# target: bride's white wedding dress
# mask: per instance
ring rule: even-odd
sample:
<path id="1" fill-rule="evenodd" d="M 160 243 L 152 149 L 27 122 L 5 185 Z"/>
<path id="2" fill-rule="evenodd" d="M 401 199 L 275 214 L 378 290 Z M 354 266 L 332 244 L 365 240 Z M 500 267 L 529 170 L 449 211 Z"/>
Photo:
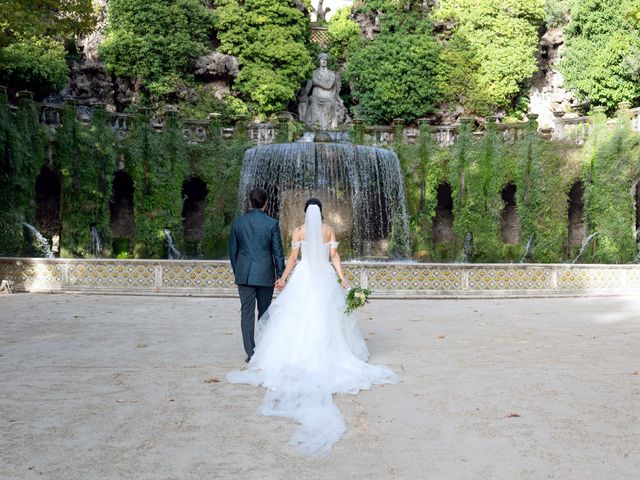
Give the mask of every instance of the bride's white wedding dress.
<path id="1" fill-rule="evenodd" d="M 345 432 L 346 426 L 341 414 L 333 402 L 333 393 L 354 394 L 363 389 L 369 389 L 372 384 L 395 383 L 399 380 L 395 373 L 387 367 L 367 364 L 368 350 L 354 316 L 345 314 L 345 291 L 338 282 L 336 273 L 329 262 L 329 252 L 332 244 L 323 242 L 321 213 L 317 205 L 309 205 L 305 221 L 305 241 L 300 242 L 302 257 L 285 288 L 272 303 L 257 325 L 256 350 L 246 370 L 230 372 L 226 377 L 230 382 L 265 386 L 267 391 L 260 410 L 263 415 L 281 416 L 294 419 L 301 424 L 289 442 L 307 455 L 326 455 Z"/>

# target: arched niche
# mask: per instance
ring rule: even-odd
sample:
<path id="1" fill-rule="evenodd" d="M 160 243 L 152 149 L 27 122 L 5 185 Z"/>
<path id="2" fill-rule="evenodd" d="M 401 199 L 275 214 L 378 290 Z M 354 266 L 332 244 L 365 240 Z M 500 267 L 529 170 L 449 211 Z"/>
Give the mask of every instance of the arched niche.
<path id="1" fill-rule="evenodd" d="M 502 239 L 505 244 L 518 244 L 520 240 L 520 226 L 517 211 L 517 204 L 516 199 L 517 187 L 513 183 L 509 183 L 502 189 L 501 196 L 504 206 L 501 215 L 501 223 Z"/>
<path id="2" fill-rule="evenodd" d="M 35 200 L 36 206 L 35 227 L 46 237 L 52 241 L 52 251 L 56 254 L 59 250 L 59 241 L 61 226 L 60 204 L 61 198 L 61 183 L 58 174 L 44 165 L 35 182 Z"/>
<path id="3" fill-rule="evenodd" d="M 569 255 L 573 256 L 576 249 L 580 249 L 587 235 L 587 227 L 584 218 L 584 184 L 579 180 L 572 185 L 568 195 L 568 245 Z"/>
<path id="4" fill-rule="evenodd" d="M 453 229 L 453 224 L 454 220 L 453 213 L 453 203 L 451 186 L 447 183 L 442 183 L 437 188 L 437 199 L 435 215 L 433 220 L 432 235 L 433 240 L 435 244 L 444 243 L 448 243 L 453 244 L 455 240 Z"/>
<path id="5" fill-rule="evenodd" d="M 204 229 L 206 205 L 206 199 L 208 192 L 207 186 L 204 181 L 197 177 L 190 177 L 184 182 L 182 191 L 183 203 L 183 208 L 182 212 L 185 244 L 185 252 L 187 256 L 199 256 L 201 253 L 201 246 L 204 233 Z"/>
<path id="6" fill-rule="evenodd" d="M 125 171 L 119 171 L 114 174 L 112 197 L 110 203 L 110 225 L 113 241 L 113 251 L 115 255 L 120 255 L 129 251 L 133 237 L 134 225 L 134 215 L 133 202 L 134 186 L 131 178 Z"/>

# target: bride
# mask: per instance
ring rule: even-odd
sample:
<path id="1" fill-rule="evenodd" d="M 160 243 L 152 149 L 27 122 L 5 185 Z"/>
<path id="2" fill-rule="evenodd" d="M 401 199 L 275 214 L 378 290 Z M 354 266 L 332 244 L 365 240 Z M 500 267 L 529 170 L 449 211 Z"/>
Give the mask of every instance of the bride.
<path id="1" fill-rule="evenodd" d="M 332 398 L 333 393 L 355 394 L 360 390 L 370 388 L 372 384 L 395 383 L 400 380 L 389 367 L 367 364 L 368 350 L 354 316 L 346 314 L 345 291 L 349 286 L 342 269 L 337 251 L 338 244 L 333 229 L 322 222 L 322 205 L 318 199 L 312 198 L 305 204 L 305 224 L 295 229 L 292 239 L 292 250 L 284 272 L 275 286 L 282 291 L 258 322 L 256 348 L 246 370 L 229 372 L 227 379 L 232 383 L 246 383 L 254 386 L 263 385 L 267 391 L 260 410 L 263 415 L 287 417 L 301 423 L 289 442 L 306 455 L 326 455 L 345 432 L 346 425 Z M 294 269 L 300 250 L 303 258 Z M 291 277 L 285 288 L 285 281 L 293 269 Z"/>

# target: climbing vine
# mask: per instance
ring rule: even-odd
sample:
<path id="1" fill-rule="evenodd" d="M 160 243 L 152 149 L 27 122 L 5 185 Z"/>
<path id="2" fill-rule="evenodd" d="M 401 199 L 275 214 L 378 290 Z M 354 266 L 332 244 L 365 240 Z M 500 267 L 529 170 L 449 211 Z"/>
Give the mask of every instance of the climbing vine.
<path id="1" fill-rule="evenodd" d="M 636 216 L 634 203 L 635 185 L 640 176 L 640 135 L 631 129 L 625 113 L 619 114 L 617 126 L 612 129 L 606 125 L 604 115 L 598 115 L 594 124 L 594 131 L 586 147 L 582 175 L 585 191 L 585 209 L 588 213 L 588 233 L 597 233 L 592 247 L 587 252 L 586 259 L 595 262 L 620 263 L 633 261 L 637 256 L 636 238 L 634 237 Z"/>
<path id="2" fill-rule="evenodd" d="M 18 255 L 23 253 L 25 245 L 22 222 L 34 223 L 35 213 L 34 191 L 36 178 L 44 161 L 44 154 L 47 137 L 45 132 L 38 120 L 38 113 L 31 97 L 24 96 L 20 99 L 17 112 L 11 113 L 5 92 L 0 92 L 0 152 L 2 168 L 0 172 L 0 200 L 2 207 L 0 214 L 0 255 Z"/>
<path id="3" fill-rule="evenodd" d="M 106 124 L 104 109 L 95 109 L 91 125 L 87 127 L 79 123 L 74 104 L 70 103 L 65 108 L 62 119 L 62 125 L 57 133 L 54 153 L 57 165 L 61 174 L 63 195 L 62 200 L 62 217 L 61 256 L 82 257 L 93 255 L 111 255 L 111 234 L 109 226 L 110 218 L 109 202 L 112 192 L 113 177 L 117 152 L 115 147 L 113 134 Z M 91 251 L 91 239 L 90 234 L 92 226 L 97 230 L 102 247 L 102 252 Z"/>

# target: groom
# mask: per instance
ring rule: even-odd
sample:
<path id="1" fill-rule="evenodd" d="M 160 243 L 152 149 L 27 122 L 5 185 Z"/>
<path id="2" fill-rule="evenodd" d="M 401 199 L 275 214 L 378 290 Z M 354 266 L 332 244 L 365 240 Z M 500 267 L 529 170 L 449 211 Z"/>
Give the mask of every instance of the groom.
<path id="1" fill-rule="evenodd" d="M 279 225 L 278 221 L 265 214 L 269 195 L 263 188 L 254 188 L 249 195 L 251 210 L 234 220 L 229 240 L 229 255 L 239 293 L 241 304 L 241 326 L 244 348 L 247 354 L 246 363 L 250 360 L 255 348 L 254 333 L 256 301 L 258 310 L 258 321 L 268 308 L 271 302 L 276 281 L 284 271 L 284 255 Z"/>

